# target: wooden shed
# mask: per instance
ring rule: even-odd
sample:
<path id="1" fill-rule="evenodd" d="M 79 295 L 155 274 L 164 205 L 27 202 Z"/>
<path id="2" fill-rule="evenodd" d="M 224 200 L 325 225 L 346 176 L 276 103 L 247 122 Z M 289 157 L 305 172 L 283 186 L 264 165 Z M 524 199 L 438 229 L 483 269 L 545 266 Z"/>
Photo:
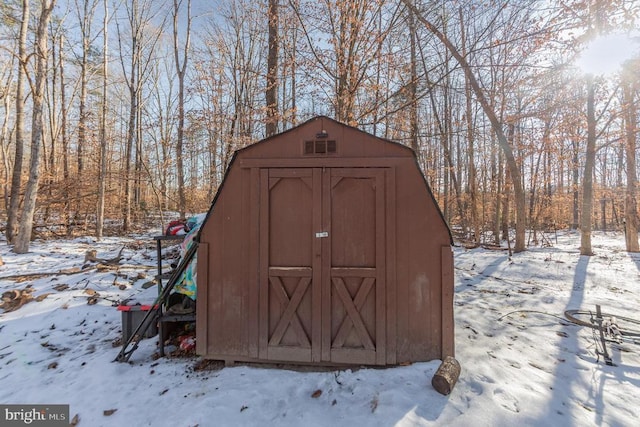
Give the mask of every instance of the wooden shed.
<path id="1" fill-rule="evenodd" d="M 389 365 L 454 357 L 453 280 L 452 235 L 410 148 L 375 136 L 324 117 L 316 117 L 294 128 L 237 151 L 202 226 L 197 255 L 197 353 L 209 359 L 232 361 L 282 362 L 321 365 Z"/>

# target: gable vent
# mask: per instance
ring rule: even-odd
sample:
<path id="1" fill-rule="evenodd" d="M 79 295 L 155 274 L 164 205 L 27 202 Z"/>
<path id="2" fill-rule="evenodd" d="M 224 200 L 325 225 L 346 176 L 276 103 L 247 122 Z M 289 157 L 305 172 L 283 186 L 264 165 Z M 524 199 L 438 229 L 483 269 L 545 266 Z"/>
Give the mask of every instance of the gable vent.
<path id="1" fill-rule="evenodd" d="M 327 155 L 336 154 L 337 150 L 337 144 L 335 140 L 310 140 L 304 142 L 304 155 Z"/>

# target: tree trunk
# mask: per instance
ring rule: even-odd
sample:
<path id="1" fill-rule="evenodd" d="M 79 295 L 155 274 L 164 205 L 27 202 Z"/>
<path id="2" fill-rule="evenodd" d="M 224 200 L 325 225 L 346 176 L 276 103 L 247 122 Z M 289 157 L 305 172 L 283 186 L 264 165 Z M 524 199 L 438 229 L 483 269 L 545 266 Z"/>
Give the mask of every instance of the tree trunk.
<path id="1" fill-rule="evenodd" d="M 24 82 L 27 58 L 26 45 L 29 16 L 30 18 L 29 0 L 23 0 L 22 5 L 22 18 L 18 50 L 18 68 L 16 88 L 16 111 L 15 134 L 15 148 L 8 217 L 6 236 L 9 243 L 13 243 L 18 233 L 19 216 L 20 206 L 20 197 L 23 159 L 24 155 L 24 121 L 25 117 L 24 106 L 25 108 Z"/>
<path id="2" fill-rule="evenodd" d="M 98 183 L 98 193 L 96 223 L 96 237 L 99 241 L 103 236 L 105 201 L 105 196 L 107 173 L 107 141 L 106 137 L 107 103 L 108 62 L 108 2 L 104 0 L 103 35 L 102 91 L 102 99 L 100 117 L 100 154 L 99 163 L 100 167 Z"/>
<path id="3" fill-rule="evenodd" d="M 500 246 L 500 220 L 502 185 L 502 162 L 496 148 L 495 135 L 491 139 L 491 192 L 495 195 L 494 210 L 492 221 L 492 227 L 494 239 L 494 244 Z"/>
<path id="4" fill-rule="evenodd" d="M 138 67 L 138 63 L 140 59 L 140 45 L 141 41 L 137 38 L 140 29 L 137 27 L 139 11 L 138 2 L 134 1 L 131 6 L 131 30 L 133 33 L 132 40 L 130 64 L 130 75 L 127 83 L 129 95 L 129 113 L 125 148 L 124 195 L 123 194 L 124 203 L 122 208 L 123 212 L 123 224 L 122 231 L 125 233 L 129 231 L 131 224 L 131 197 L 132 187 L 131 183 L 132 179 L 131 169 L 132 155 L 135 136 L 137 111 L 138 107 L 138 90 L 139 84 Z M 123 55 L 122 48 L 119 55 Z M 119 39 L 122 36 L 118 34 Z"/>
<path id="5" fill-rule="evenodd" d="M 75 196 L 76 200 L 74 204 L 75 211 L 74 218 L 77 219 L 81 209 L 82 201 L 82 189 L 84 182 L 84 149 L 86 145 L 86 139 L 87 121 L 88 115 L 86 110 L 88 78 L 88 62 L 90 29 L 89 0 L 83 0 L 83 6 L 82 15 L 79 20 L 82 37 L 82 54 L 80 64 L 80 90 L 78 118 L 78 134 L 76 151 L 77 157 L 77 178 L 74 186 L 76 191 Z"/>
<path id="6" fill-rule="evenodd" d="M 640 252 L 638 241 L 638 219 L 636 189 L 637 184 L 636 165 L 636 146 L 637 124 L 637 110 L 634 98 L 634 89 L 633 84 L 629 82 L 624 87 L 625 120 L 626 142 L 626 152 L 627 162 L 626 166 L 627 184 L 625 202 L 625 236 L 626 248 L 628 252 Z"/>
<path id="7" fill-rule="evenodd" d="M 12 102 L 12 98 L 9 92 L 8 84 L 2 98 L 4 105 L 5 114 L 2 125 L 2 129 L 0 132 L 0 148 L 2 151 L 2 160 L 3 170 L 1 179 L 3 183 L 3 200 L 5 208 L 9 207 L 10 203 L 9 199 L 10 191 L 10 180 L 9 178 L 11 170 L 9 150 L 9 141 L 11 137 L 9 130 L 9 124 L 10 110 Z"/>
<path id="8" fill-rule="evenodd" d="M 417 54 L 416 50 L 417 38 L 415 20 L 413 11 L 409 9 L 408 12 L 408 19 L 410 42 L 410 75 L 409 90 L 410 134 L 411 148 L 418 154 L 418 110 L 417 87 Z"/>
<path id="9" fill-rule="evenodd" d="M 55 0 L 43 0 L 36 35 L 36 74 L 34 90 L 32 94 L 33 102 L 30 171 L 25 194 L 25 198 L 19 230 L 13 251 L 20 254 L 28 252 L 30 241 L 39 183 L 40 171 L 40 164 L 43 130 L 43 103 L 46 80 L 48 52 L 48 38 L 47 27 L 52 10 L 55 4 Z"/>
<path id="10" fill-rule="evenodd" d="M 336 100 L 336 117 L 338 121 L 345 123 L 349 123 L 349 116 L 353 113 L 350 109 L 349 95 L 347 81 L 348 83 L 348 68 L 346 54 L 347 37 L 346 30 L 347 23 L 345 22 L 347 13 L 342 6 L 339 10 L 339 33 L 333 36 L 337 39 L 336 46 L 336 79 L 335 79 L 337 99 Z"/>
<path id="11" fill-rule="evenodd" d="M 465 75 L 465 98 L 466 102 L 465 107 L 466 129 L 467 140 L 468 170 L 468 186 L 467 190 L 469 197 L 469 208 L 471 219 L 471 225 L 473 229 L 473 240 L 475 244 L 479 244 L 481 231 L 480 227 L 477 202 L 477 186 L 474 143 L 475 145 L 472 100 L 472 92 L 471 83 L 466 72 Z M 459 16 L 461 25 L 460 29 L 461 35 L 462 57 L 467 58 L 466 39 L 462 9 L 463 8 L 459 8 Z"/>
<path id="12" fill-rule="evenodd" d="M 587 99 L 587 123 L 588 127 L 587 144 L 583 182 L 583 196 L 581 226 L 581 242 L 580 251 L 581 255 L 593 255 L 591 240 L 592 223 L 593 201 L 593 177 L 595 164 L 596 144 L 595 92 L 595 84 L 592 76 L 588 76 L 587 83 L 587 88 L 588 92 Z"/>
<path id="13" fill-rule="evenodd" d="M 278 4 L 278 0 L 269 0 L 268 5 L 268 44 L 267 67 L 267 77 L 265 98 L 266 100 L 266 136 L 268 137 L 277 133 L 278 125 L 278 101 L 277 97 L 278 89 L 277 77 L 278 71 L 278 48 L 279 44 L 278 37 L 278 23 L 279 19 Z"/>
<path id="14" fill-rule="evenodd" d="M 57 178 L 56 169 L 56 158 L 58 133 L 58 124 L 57 120 L 58 116 L 56 101 L 57 97 L 58 63 L 58 56 L 62 56 L 63 52 L 56 53 L 57 39 L 63 35 L 57 32 L 51 35 L 51 76 L 49 81 L 50 87 L 49 106 L 48 104 L 49 116 L 50 152 L 47 159 L 46 151 L 43 156 L 43 160 L 47 177 L 46 185 L 48 189 L 47 194 L 48 200 L 54 200 L 54 184 Z M 50 215 L 50 208 L 47 204 L 44 214 L 44 221 L 46 222 Z"/>
<path id="15" fill-rule="evenodd" d="M 500 164 L 500 170 L 504 175 L 502 198 L 501 221 L 502 235 L 502 239 L 505 240 L 510 248 L 510 236 L 509 232 L 510 220 L 510 197 L 512 185 L 512 179 L 509 168 L 504 169 L 504 160 L 501 155 L 499 166 Z M 508 126 L 508 138 L 511 145 L 515 138 L 515 125 L 511 122 Z"/>
<path id="16" fill-rule="evenodd" d="M 62 215 L 62 219 L 68 234 L 70 231 L 70 220 L 69 216 L 70 206 L 70 197 L 69 190 L 70 184 L 69 151 L 69 147 L 67 131 L 67 123 L 68 111 L 66 101 L 66 88 L 63 50 L 64 40 L 64 35 L 61 35 L 59 40 L 60 48 L 59 46 L 60 58 L 59 62 L 60 76 L 61 117 L 61 139 L 63 163 L 63 176 L 62 197 L 64 204 Z"/>
<path id="17" fill-rule="evenodd" d="M 141 59 L 137 65 L 138 67 L 139 85 L 136 91 L 137 95 L 136 123 L 135 130 L 135 145 L 134 154 L 135 158 L 134 162 L 133 185 L 132 219 L 135 223 L 139 221 L 140 208 L 142 207 L 142 178 L 143 134 L 143 107 L 144 103 L 142 89 L 142 77 L 143 72 Z"/>
<path id="18" fill-rule="evenodd" d="M 123 215 L 123 232 L 128 232 L 131 224 L 131 192 L 132 188 L 131 181 L 131 158 L 135 136 L 135 132 L 137 104 L 137 87 L 136 76 L 137 72 L 134 62 L 131 72 L 131 76 L 129 92 L 130 99 L 129 112 L 129 117 L 127 129 L 127 135 L 125 151 L 125 172 L 124 177 L 125 181 Z"/>
<path id="19" fill-rule="evenodd" d="M 177 131 L 176 152 L 179 204 L 178 208 L 181 218 L 186 217 L 186 201 L 184 175 L 184 132 L 185 116 L 184 112 L 185 96 L 184 83 L 187 64 L 190 39 L 191 13 L 191 0 L 187 0 L 187 20 L 186 37 L 182 60 L 181 62 L 179 52 L 178 27 L 178 15 L 180 6 L 182 1 L 174 0 L 173 21 L 173 33 L 175 64 L 178 77 L 179 88 L 178 97 L 178 120 Z"/>
<path id="20" fill-rule="evenodd" d="M 579 155 L 579 151 L 578 142 L 575 137 L 573 137 L 572 144 L 572 151 L 573 149 L 572 158 L 572 208 L 572 217 L 573 219 L 571 227 L 574 230 L 578 229 L 579 225 Z"/>
<path id="21" fill-rule="evenodd" d="M 451 185 L 454 190 L 454 195 L 456 204 L 457 212 L 461 220 L 464 216 L 464 210 L 462 205 L 460 184 L 456 175 L 450 148 L 450 133 L 446 131 L 451 127 L 449 106 L 447 100 L 447 94 L 445 94 L 444 101 L 445 119 L 443 123 L 438 112 L 434 92 L 430 91 L 430 99 L 435 122 L 440 136 L 439 140 L 442 148 L 446 171 L 445 176 L 447 191 L 448 193 L 448 178 L 451 178 Z M 428 73 L 427 74 L 427 80 L 429 80 Z"/>

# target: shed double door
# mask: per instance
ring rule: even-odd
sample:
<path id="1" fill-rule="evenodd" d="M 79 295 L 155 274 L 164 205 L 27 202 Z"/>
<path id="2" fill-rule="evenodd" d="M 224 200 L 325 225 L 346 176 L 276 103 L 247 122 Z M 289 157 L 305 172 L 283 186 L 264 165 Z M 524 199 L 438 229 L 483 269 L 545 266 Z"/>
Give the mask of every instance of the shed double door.
<path id="1" fill-rule="evenodd" d="M 386 248 L 387 236 L 392 233 L 387 206 L 393 198 L 393 185 L 387 185 L 392 170 L 385 168 L 272 168 L 260 170 L 259 255 L 259 357 L 264 359 L 305 362 L 385 364 L 387 272 Z"/>

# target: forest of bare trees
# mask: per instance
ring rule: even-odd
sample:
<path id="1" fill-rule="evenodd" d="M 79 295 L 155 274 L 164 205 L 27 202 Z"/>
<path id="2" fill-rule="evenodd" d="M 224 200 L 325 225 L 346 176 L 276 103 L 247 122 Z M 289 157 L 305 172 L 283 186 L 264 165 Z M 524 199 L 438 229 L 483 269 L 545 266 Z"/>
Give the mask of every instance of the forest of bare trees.
<path id="1" fill-rule="evenodd" d="M 150 220 L 160 227 L 168 211 L 186 215 L 207 210 L 235 150 L 289 128 L 321 113 L 371 133 L 412 147 L 456 238 L 471 245 L 511 243 L 515 251 L 525 250 L 528 245 L 545 243 L 545 231 L 561 228 L 581 229 L 581 254 L 592 254 L 591 230 L 625 230 L 627 250 L 638 252 L 637 156 L 640 90 L 640 34 L 631 32 L 630 57 L 608 73 L 593 72 L 578 66 L 582 51 L 594 40 L 612 33 L 626 33 L 640 26 L 640 3 L 632 0 L 564 0 L 545 2 L 535 0 L 455 1 L 403 0 L 70 0 L 4 0 L 0 5 L 0 228 L 16 252 L 26 252 L 32 236 L 128 232 Z"/>

